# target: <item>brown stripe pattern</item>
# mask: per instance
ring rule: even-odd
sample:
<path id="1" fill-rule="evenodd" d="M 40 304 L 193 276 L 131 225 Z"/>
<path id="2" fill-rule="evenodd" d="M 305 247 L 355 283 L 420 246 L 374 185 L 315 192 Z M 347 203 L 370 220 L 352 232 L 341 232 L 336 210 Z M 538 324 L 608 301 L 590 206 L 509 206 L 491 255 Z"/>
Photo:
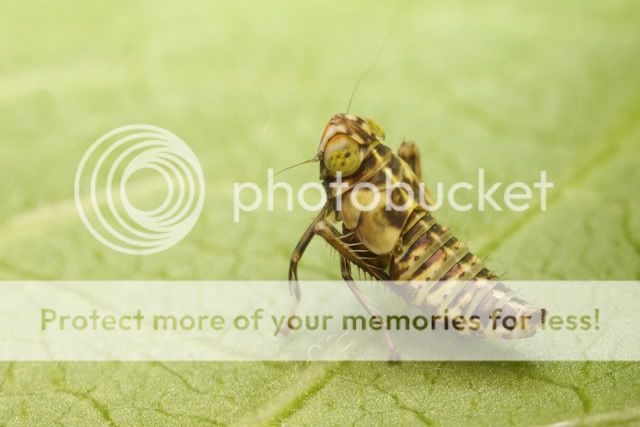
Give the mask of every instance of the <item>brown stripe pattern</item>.
<path id="1" fill-rule="evenodd" d="M 401 240 L 395 249 L 390 261 L 389 273 L 392 280 L 390 287 L 410 304 L 421 308 L 430 315 L 446 316 L 451 319 L 460 316 L 466 317 L 477 316 L 481 321 L 481 327 L 472 333 L 485 337 L 497 337 L 505 339 L 523 338 L 535 334 L 540 322 L 541 312 L 517 297 L 503 284 L 497 281 L 498 276 L 487 269 L 479 258 L 470 252 L 466 245 L 455 237 L 447 228 L 438 224 L 431 214 L 422 210 L 415 210 L 403 230 Z M 507 316 L 513 316 L 517 319 L 525 318 L 524 327 L 519 326 L 513 329 L 506 329 L 499 318 L 494 324 L 491 317 L 497 309 L 502 320 Z"/>

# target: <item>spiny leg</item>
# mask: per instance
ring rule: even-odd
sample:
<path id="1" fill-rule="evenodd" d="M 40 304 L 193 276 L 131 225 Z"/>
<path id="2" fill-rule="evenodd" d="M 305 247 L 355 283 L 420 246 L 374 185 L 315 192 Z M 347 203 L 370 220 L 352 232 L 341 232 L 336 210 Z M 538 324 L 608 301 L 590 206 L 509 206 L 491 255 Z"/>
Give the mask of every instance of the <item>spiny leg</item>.
<path id="1" fill-rule="evenodd" d="M 398 150 L 398 156 L 408 164 L 419 179 L 422 179 L 422 172 L 419 149 L 415 143 L 407 141 L 403 141 L 401 145 Z"/>
<path id="2" fill-rule="evenodd" d="M 375 278 L 382 281 L 389 280 L 389 276 L 380 268 L 371 264 L 367 263 L 367 258 L 357 255 L 357 252 L 345 242 L 341 240 L 339 232 L 330 224 L 323 219 L 327 216 L 325 212 L 321 212 L 318 216 L 307 229 L 296 246 L 292 255 L 290 264 L 289 275 L 290 285 L 295 297 L 294 305 L 292 311 L 293 317 L 300 295 L 298 284 L 297 266 L 303 254 L 315 234 L 322 237 L 335 249 L 340 253 L 341 258 L 348 267 L 348 274 L 349 280 L 345 279 L 356 297 L 370 314 L 384 319 L 362 293 L 355 283 L 351 276 L 349 261 L 358 266 Z M 400 359 L 398 354 L 385 329 L 385 334 L 390 353 L 390 360 L 396 361 Z"/>
<path id="3" fill-rule="evenodd" d="M 384 318 L 380 313 L 366 297 L 357 286 L 351 275 L 351 270 L 350 263 L 355 264 L 375 278 L 382 281 L 390 281 L 389 276 L 380 268 L 367 262 L 367 258 L 359 255 L 346 243 L 342 240 L 339 232 L 330 224 L 323 220 L 319 220 L 314 227 L 316 233 L 326 240 L 330 245 L 340 253 L 341 257 L 341 271 L 343 277 L 358 300 L 370 315 L 381 318 L 389 351 L 389 360 L 394 361 L 401 360 L 397 352 L 394 345 L 389 336 L 384 323 Z"/>
<path id="4" fill-rule="evenodd" d="M 340 255 L 346 258 L 347 260 L 356 265 L 376 279 L 382 281 L 389 281 L 390 279 L 386 272 L 381 268 L 367 262 L 368 258 L 360 256 L 351 246 L 343 241 L 340 237 L 340 233 L 330 224 L 323 220 L 319 220 L 314 227 L 314 233 L 325 239 L 332 247 L 338 251 Z"/>
<path id="5" fill-rule="evenodd" d="M 400 361 L 400 356 L 390 336 L 385 324 L 384 317 L 381 313 L 359 288 L 352 277 L 351 266 L 350 262 L 345 257 L 341 256 L 341 273 L 343 278 L 356 298 L 367 312 L 372 316 L 379 318 L 382 322 L 385 338 L 389 352 L 389 360 L 394 361 Z"/>
<path id="6" fill-rule="evenodd" d="M 298 303 L 300 299 L 300 292 L 298 282 L 298 265 L 304 253 L 314 236 L 316 223 L 322 220 L 327 214 L 328 208 L 326 205 L 307 228 L 301 237 L 294 250 L 291 256 L 288 277 L 290 290 L 294 298 L 294 299 L 291 311 L 290 319 L 295 315 Z M 282 331 L 286 334 L 286 330 Z"/>
<path id="7" fill-rule="evenodd" d="M 296 246 L 291 256 L 288 276 L 290 288 L 292 293 L 295 297 L 297 302 L 300 298 L 300 293 L 298 283 L 298 265 L 304 253 L 315 234 L 315 228 L 317 223 L 324 220 L 329 210 L 329 205 L 325 205 L 316 217 L 304 232 Z"/>
<path id="8" fill-rule="evenodd" d="M 288 276 L 291 293 L 293 294 L 296 302 L 300 300 L 300 292 L 298 284 L 298 265 L 306 249 L 313 238 L 316 221 L 314 221 L 305 231 L 301 237 L 292 254 L 290 260 L 289 272 Z"/>

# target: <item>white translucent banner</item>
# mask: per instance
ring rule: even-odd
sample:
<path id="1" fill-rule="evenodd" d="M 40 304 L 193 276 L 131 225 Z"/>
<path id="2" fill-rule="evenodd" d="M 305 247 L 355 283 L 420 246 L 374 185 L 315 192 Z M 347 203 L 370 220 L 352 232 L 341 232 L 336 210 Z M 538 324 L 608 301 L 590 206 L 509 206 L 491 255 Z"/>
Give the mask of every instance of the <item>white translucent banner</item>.
<path id="1" fill-rule="evenodd" d="M 288 282 L 228 281 L 166 282 L 113 281 L 109 282 L 0 282 L 0 360 L 196 360 L 200 361 L 387 360 L 391 357 L 414 360 L 640 360 L 640 282 L 552 281 L 506 281 L 497 286 L 469 282 L 405 283 L 357 282 L 363 294 L 354 293 L 345 282 L 300 282 L 301 298 L 293 314 L 293 299 Z M 373 312 L 367 312 L 359 300 L 365 300 Z"/>

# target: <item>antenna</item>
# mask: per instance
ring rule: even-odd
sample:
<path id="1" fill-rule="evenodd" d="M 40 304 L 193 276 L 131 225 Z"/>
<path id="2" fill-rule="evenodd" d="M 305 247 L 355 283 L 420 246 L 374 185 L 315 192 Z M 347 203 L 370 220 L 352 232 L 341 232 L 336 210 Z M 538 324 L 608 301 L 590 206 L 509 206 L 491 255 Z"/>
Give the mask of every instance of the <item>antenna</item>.
<path id="1" fill-rule="evenodd" d="M 282 173 L 297 167 L 305 164 L 318 162 L 321 158 L 317 155 L 311 159 L 303 161 L 279 170 L 279 171 L 275 172 L 272 178 L 274 178 Z M 268 178 L 261 186 L 262 187 L 263 187 L 269 182 Z"/>
<path id="2" fill-rule="evenodd" d="M 351 94 L 345 113 L 349 112 L 352 102 L 359 86 L 361 82 L 372 69 L 377 65 L 378 61 L 382 54 L 386 46 L 385 43 L 380 49 L 377 54 L 373 62 L 369 66 L 361 75 L 358 80 Z"/>

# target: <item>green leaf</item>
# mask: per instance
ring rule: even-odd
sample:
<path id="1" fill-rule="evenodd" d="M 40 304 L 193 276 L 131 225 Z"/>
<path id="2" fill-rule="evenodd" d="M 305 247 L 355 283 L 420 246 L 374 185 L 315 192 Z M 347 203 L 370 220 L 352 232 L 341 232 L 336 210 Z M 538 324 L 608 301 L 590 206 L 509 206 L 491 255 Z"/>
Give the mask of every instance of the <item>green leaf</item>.
<path id="1" fill-rule="evenodd" d="M 640 6 L 633 1 L 575 2 L 396 2 L 252 3 L 64 2 L 41 4 L 9 1 L 0 19 L 0 279 L 285 279 L 290 251 L 312 216 L 302 210 L 246 213 L 239 224 L 232 223 L 232 184 L 236 182 L 265 180 L 267 167 L 280 168 L 312 156 L 327 118 L 345 108 L 351 90 L 383 45 L 382 56 L 360 86 L 351 111 L 374 117 L 385 127 L 389 144 L 396 147 L 404 136 L 419 142 L 427 182 L 474 181 L 478 168 L 485 168 L 488 181 L 533 181 L 543 169 L 555 183 L 547 212 L 456 212 L 444 208 L 437 216 L 509 279 L 640 279 L 640 205 L 638 201 L 640 130 Z M 5 363 L 0 365 L 0 425 L 87 425 L 328 424 L 531 425 L 566 421 L 570 424 L 637 424 L 640 420 L 640 363 L 567 363 L 85 363 L 59 363 Z M 102 246 L 82 227 L 73 202 L 73 178 L 82 153 L 103 133 L 127 123 L 151 123 L 174 131 L 196 151 L 207 179 L 207 199 L 201 220 L 187 239 L 165 253 L 144 257 L 124 256 Z M 339 279 L 338 263 L 315 241 L 303 260 L 301 276 L 307 279 Z M 310 166 L 293 171 L 286 177 L 297 184 L 317 177 L 317 170 Z"/>

